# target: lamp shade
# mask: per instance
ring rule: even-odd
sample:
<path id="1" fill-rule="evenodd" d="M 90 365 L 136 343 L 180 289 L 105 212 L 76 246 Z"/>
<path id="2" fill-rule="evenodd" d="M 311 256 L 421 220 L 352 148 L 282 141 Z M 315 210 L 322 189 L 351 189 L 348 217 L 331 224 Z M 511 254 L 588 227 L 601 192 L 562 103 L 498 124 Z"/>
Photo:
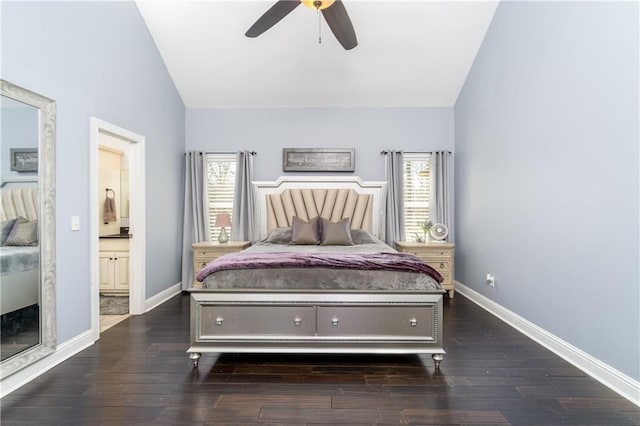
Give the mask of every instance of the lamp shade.
<path id="1" fill-rule="evenodd" d="M 226 213 L 221 213 L 216 215 L 216 219 L 215 224 L 216 227 L 229 227 L 231 226 L 231 222 L 230 215 Z"/>

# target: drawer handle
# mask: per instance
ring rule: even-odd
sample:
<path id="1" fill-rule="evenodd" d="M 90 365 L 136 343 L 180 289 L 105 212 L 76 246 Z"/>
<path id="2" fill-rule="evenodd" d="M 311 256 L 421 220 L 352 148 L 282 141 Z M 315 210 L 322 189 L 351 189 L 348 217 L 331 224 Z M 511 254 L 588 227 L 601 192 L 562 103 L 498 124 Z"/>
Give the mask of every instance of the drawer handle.
<path id="1" fill-rule="evenodd" d="M 206 261 L 205 263 L 204 261 L 201 266 L 203 268 L 207 265 Z"/>
<path id="2" fill-rule="evenodd" d="M 301 318 L 300 317 L 296 317 L 294 320 L 294 325 L 296 326 L 300 326 L 302 322 Z"/>
<path id="3" fill-rule="evenodd" d="M 445 265 L 445 264 L 441 262 L 440 264 L 440 268 L 443 269 L 444 269 Z"/>
<path id="4" fill-rule="evenodd" d="M 416 327 L 417 325 L 417 320 L 415 318 L 411 318 L 413 319 L 410 319 L 409 324 L 410 322 L 411 327 Z"/>
<path id="5" fill-rule="evenodd" d="M 338 326 L 339 322 L 338 318 L 335 317 L 331 319 L 332 326 Z"/>
<path id="6" fill-rule="evenodd" d="M 223 322 L 223 318 L 221 317 L 217 317 L 216 320 L 216 325 L 221 326 Z"/>

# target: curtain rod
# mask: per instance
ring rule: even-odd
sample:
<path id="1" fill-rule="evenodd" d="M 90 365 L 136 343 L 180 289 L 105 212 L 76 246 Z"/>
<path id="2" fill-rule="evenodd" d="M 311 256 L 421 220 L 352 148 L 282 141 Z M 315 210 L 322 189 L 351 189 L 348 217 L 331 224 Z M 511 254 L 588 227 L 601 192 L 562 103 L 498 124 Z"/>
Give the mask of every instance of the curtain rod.
<path id="1" fill-rule="evenodd" d="M 435 151 L 400 151 L 400 152 L 408 154 L 419 154 L 432 153 Z M 380 152 L 381 156 L 383 154 L 387 154 L 391 151 L 385 150 L 384 150 Z M 451 151 L 447 151 L 449 150 L 445 151 L 450 154 L 451 154 Z"/>
<path id="2" fill-rule="evenodd" d="M 207 154 L 234 154 L 241 151 L 223 152 L 212 152 L 208 151 L 204 153 Z M 254 151 L 247 151 L 252 155 L 256 155 L 258 154 Z"/>
<path id="3" fill-rule="evenodd" d="M 216 152 L 212 151 L 209 151 L 205 152 L 200 152 L 206 155 L 209 154 L 235 154 L 240 151 L 232 151 L 222 152 L 224 151 Z M 257 155 L 257 152 L 253 151 L 250 151 L 248 152 L 252 155 Z M 189 153 L 190 152 L 185 152 L 185 155 Z"/>
<path id="4" fill-rule="evenodd" d="M 208 151 L 204 153 L 207 154 L 234 154 L 241 151 L 222 152 L 212 152 Z M 254 151 L 247 151 L 252 155 L 256 155 L 258 154 Z"/>
<path id="5" fill-rule="evenodd" d="M 241 151 L 225 152 L 210 152 L 208 151 L 204 153 L 207 154 L 234 154 Z M 258 154 L 254 151 L 247 151 L 252 155 L 256 155 Z"/>

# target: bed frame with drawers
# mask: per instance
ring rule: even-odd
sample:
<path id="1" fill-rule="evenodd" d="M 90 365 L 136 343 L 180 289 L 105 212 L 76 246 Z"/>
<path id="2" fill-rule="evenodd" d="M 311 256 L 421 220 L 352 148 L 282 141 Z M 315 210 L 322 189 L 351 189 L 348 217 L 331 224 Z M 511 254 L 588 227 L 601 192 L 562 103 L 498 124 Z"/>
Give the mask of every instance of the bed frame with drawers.
<path id="1" fill-rule="evenodd" d="M 196 369 L 202 353 L 247 353 L 314 353 L 431 354 L 437 369 L 445 352 L 442 346 L 442 315 L 444 290 L 413 290 L 409 291 L 389 290 L 364 291 L 344 290 L 297 290 L 225 289 L 191 289 L 191 345 L 187 351 Z M 265 237 L 268 231 L 278 226 L 286 226 L 294 215 L 304 219 L 318 215 L 334 220 L 349 217 L 353 227 L 364 228 L 383 240 L 385 182 L 364 182 L 356 177 L 296 177 L 279 178 L 277 182 L 254 182 L 257 220 L 257 234 L 259 238 Z"/>

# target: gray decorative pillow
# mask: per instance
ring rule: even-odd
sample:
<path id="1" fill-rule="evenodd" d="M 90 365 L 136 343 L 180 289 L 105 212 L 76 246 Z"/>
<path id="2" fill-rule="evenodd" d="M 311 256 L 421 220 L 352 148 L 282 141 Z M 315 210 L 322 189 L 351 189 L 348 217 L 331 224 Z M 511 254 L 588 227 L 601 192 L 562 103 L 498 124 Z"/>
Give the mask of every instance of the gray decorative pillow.
<path id="1" fill-rule="evenodd" d="M 317 245 L 320 241 L 320 234 L 318 217 L 314 217 L 307 222 L 295 216 L 292 219 L 292 231 L 291 244 L 300 245 Z"/>
<path id="2" fill-rule="evenodd" d="M 37 220 L 29 221 L 23 217 L 18 217 L 4 245 L 7 246 L 33 246 L 37 245 L 38 239 L 38 229 Z"/>
<path id="3" fill-rule="evenodd" d="M 275 228 L 272 230 L 264 241 L 265 243 L 278 244 L 289 244 L 292 239 L 292 227 L 281 227 L 279 228 Z"/>
<path id="4" fill-rule="evenodd" d="M 342 219 L 340 222 L 336 223 L 324 218 L 320 218 L 321 238 L 320 245 L 353 245 L 353 242 L 350 230 L 350 222 L 349 218 Z"/>
<path id="5" fill-rule="evenodd" d="M 2 221 L 1 225 L 0 245 L 4 245 L 17 219 L 9 219 L 11 220 Z"/>
<path id="6" fill-rule="evenodd" d="M 357 245 L 362 244 L 370 244 L 380 242 L 374 236 L 367 231 L 362 229 L 352 229 L 350 230 L 353 243 Z"/>

